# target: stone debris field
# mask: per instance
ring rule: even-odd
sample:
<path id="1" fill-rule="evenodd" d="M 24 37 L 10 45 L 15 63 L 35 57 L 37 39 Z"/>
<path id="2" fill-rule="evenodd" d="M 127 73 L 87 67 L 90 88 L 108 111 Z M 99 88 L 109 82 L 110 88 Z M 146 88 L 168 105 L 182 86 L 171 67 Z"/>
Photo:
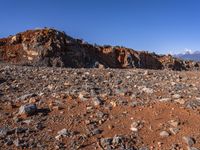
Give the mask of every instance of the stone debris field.
<path id="1" fill-rule="evenodd" d="M 0 65 L 0 149 L 63 149 L 72 150 L 76 149 L 95 150 L 110 150 L 114 149 L 119 150 L 199 150 L 200 148 L 200 72 L 196 71 L 180 71 L 133 69 L 80 69 L 37 67 L 19 66 L 2 63 Z"/>

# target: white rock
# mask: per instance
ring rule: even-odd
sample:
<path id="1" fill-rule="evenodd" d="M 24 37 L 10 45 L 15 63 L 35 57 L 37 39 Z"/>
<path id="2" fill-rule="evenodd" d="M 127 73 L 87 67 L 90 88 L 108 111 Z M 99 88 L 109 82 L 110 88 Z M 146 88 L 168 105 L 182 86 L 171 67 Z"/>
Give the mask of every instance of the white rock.
<path id="1" fill-rule="evenodd" d="M 94 99 L 93 97 L 93 102 L 95 106 L 98 106 L 103 104 L 103 102 L 99 97 L 95 97 Z"/>
<path id="2" fill-rule="evenodd" d="M 175 94 L 171 97 L 175 99 L 180 99 L 182 96 L 178 94 Z"/>
<path id="3" fill-rule="evenodd" d="M 171 101 L 171 98 L 163 98 L 158 101 L 162 102 L 166 102 Z"/>
<path id="4" fill-rule="evenodd" d="M 175 135 L 179 132 L 180 129 L 178 128 L 169 128 L 170 132 Z"/>
<path id="5" fill-rule="evenodd" d="M 152 94 L 154 92 L 153 89 L 145 87 L 141 89 L 142 91 L 148 94 Z"/>
<path id="6" fill-rule="evenodd" d="M 181 123 L 179 121 L 175 120 L 170 120 L 169 123 L 171 125 L 174 127 L 179 127 L 177 126 Z"/>
<path id="7" fill-rule="evenodd" d="M 138 132 L 139 128 L 138 130 L 139 124 L 139 122 L 134 121 L 131 125 L 131 126 L 130 130 L 134 132 Z"/>
<path id="8" fill-rule="evenodd" d="M 161 137 L 168 137 L 170 134 L 166 131 L 161 131 L 160 134 Z"/>
<path id="9" fill-rule="evenodd" d="M 61 130 L 57 132 L 59 134 L 57 135 L 64 136 L 68 136 L 70 134 L 68 130 L 64 128 L 64 129 Z"/>
<path id="10" fill-rule="evenodd" d="M 191 147 L 191 146 L 195 144 L 195 140 L 192 138 L 188 136 L 184 136 L 183 139 L 183 140 L 187 145 Z"/>
<path id="11" fill-rule="evenodd" d="M 185 100 L 183 99 L 178 99 L 174 101 L 176 102 L 183 105 L 184 103 L 185 105 Z"/>

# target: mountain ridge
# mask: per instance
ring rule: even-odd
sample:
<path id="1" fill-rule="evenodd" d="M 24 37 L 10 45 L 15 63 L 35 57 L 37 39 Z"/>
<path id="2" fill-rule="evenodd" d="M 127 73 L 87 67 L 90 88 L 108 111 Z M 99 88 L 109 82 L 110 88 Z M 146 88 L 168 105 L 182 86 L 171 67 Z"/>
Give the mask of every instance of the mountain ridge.
<path id="1" fill-rule="evenodd" d="M 196 51 L 192 52 L 187 52 L 174 55 L 174 57 L 180 58 L 181 59 L 195 61 L 199 62 L 200 60 L 200 51 Z"/>
<path id="2" fill-rule="evenodd" d="M 108 45 L 104 46 L 94 45 L 87 43 L 80 39 L 75 39 L 68 35 L 63 32 L 50 28 L 43 28 L 45 29 L 26 30 L 28 31 L 17 33 L 16 35 L 5 38 L 0 39 L 0 61 L 5 62 L 21 65 L 41 66 L 56 67 L 81 68 L 132 68 L 155 69 L 185 70 L 195 70 L 199 68 L 199 64 L 192 61 L 184 61 L 180 59 L 174 57 L 170 55 L 158 55 L 154 53 L 150 53 L 146 51 L 137 51 L 133 49 L 119 46 L 112 46 Z"/>

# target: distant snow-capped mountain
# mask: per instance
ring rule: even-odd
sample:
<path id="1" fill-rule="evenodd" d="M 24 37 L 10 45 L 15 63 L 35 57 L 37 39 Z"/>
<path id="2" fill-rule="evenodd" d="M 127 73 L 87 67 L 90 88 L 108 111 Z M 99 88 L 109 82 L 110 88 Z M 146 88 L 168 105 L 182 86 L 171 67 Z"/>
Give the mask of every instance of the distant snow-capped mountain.
<path id="1" fill-rule="evenodd" d="M 200 51 L 194 51 L 196 52 L 188 51 L 184 52 L 186 53 L 178 54 L 174 55 L 174 57 L 180 58 L 186 60 L 200 61 Z"/>

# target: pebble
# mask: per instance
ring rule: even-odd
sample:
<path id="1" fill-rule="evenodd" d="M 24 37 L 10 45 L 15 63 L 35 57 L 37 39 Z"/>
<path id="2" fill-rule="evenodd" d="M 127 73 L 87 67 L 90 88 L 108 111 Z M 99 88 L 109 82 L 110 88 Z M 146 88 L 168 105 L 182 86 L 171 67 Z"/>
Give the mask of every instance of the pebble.
<path id="1" fill-rule="evenodd" d="M 195 140 L 191 137 L 187 136 L 184 136 L 183 139 L 184 142 L 190 147 L 195 144 Z"/>
<path id="2" fill-rule="evenodd" d="M 5 144 L 5 145 L 10 146 L 14 143 L 13 142 L 11 139 L 8 139 Z"/>
<path id="3" fill-rule="evenodd" d="M 189 150 L 200 150 L 199 148 L 191 147 L 186 148 Z"/>
<path id="4" fill-rule="evenodd" d="M 171 101 L 171 98 L 163 98 L 158 101 L 162 102 L 166 102 Z"/>
<path id="5" fill-rule="evenodd" d="M 178 94 L 174 94 L 172 97 L 172 98 L 177 99 L 183 98 L 182 97 L 182 96 Z"/>
<path id="6" fill-rule="evenodd" d="M 80 92 L 78 97 L 83 101 L 85 101 L 89 99 L 90 98 L 89 94 L 85 92 L 81 92 L 81 94 Z"/>
<path id="7" fill-rule="evenodd" d="M 21 115 L 25 115 L 29 116 L 34 115 L 36 114 L 38 110 L 36 104 L 28 104 L 21 106 L 19 109 L 19 113 L 17 114 Z"/>
<path id="8" fill-rule="evenodd" d="M 110 138 L 101 138 L 100 142 L 103 147 L 105 147 L 112 144 L 112 140 L 114 139 Z"/>
<path id="9" fill-rule="evenodd" d="M 27 130 L 27 128 L 19 127 L 18 126 L 15 130 L 16 133 L 18 134 L 25 133 Z"/>
<path id="10" fill-rule="evenodd" d="M 98 106 L 103 104 L 103 101 L 98 97 L 96 97 L 92 99 L 95 106 Z"/>
<path id="11" fill-rule="evenodd" d="M 40 122 L 36 124 L 35 128 L 39 130 L 41 130 L 45 128 L 43 124 Z"/>
<path id="12" fill-rule="evenodd" d="M 177 99 L 174 101 L 182 105 L 185 104 L 185 100 L 183 99 Z"/>
<path id="13" fill-rule="evenodd" d="M 108 125 L 108 129 L 110 130 L 114 128 L 114 126 L 112 125 Z"/>
<path id="14" fill-rule="evenodd" d="M 7 127 L 3 127 L 1 128 L 0 129 L 0 138 L 4 138 L 6 136 L 14 133 L 16 131 Z"/>
<path id="15" fill-rule="evenodd" d="M 140 150 L 151 150 L 147 147 L 142 147 L 140 148 L 138 149 Z"/>
<path id="16" fill-rule="evenodd" d="M 9 129 L 5 127 L 1 128 L 0 129 L 0 137 L 5 137 L 8 133 Z"/>
<path id="17" fill-rule="evenodd" d="M 200 107 L 200 100 L 194 100 L 190 101 L 186 103 L 186 107 L 190 109 L 194 109 Z"/>
<path id="18" fill-rule="evenodd" d="M 95 135 L 103 133 L 101 132 L 103 131 L 99 129 L 95 129 L 92 131 L 92 135 Z"/>
<path id="19" fill-rule="evenodd" d="M 134 132 L 138 132 L 139 128 L 138 130 L 139 124 L 139 122 L 134 121 L 131 125 L 131 126 L 130 130 Z"/>
<path id="20" fill-rule="evenodd" d="M 32 122 L 34 121 L 30 119 L 26 120 L 23 120 L 22 122 L 28 125 Z"/>
<path id="21" fill-rule="evenodd" d="M 16 147 L 19 147 L 22 142 L 22 141 L 17 138 L 17 140 L 16 138 L 13 142 Z"/>
<path id="22" fill-rule="evenodd" d="M 177 126 L 181 123 L 179 121 L 175 120 L 171 120 L 170 119 L 169 124 L 174 127 L 179 127 Z"/>
<path id="23" fill-rule="evenodd" d="M 20 96 L 22 97 L 17 98 L 17 100 L 25 100 L 29 98 L 37 96 L 37 94 L 33 93 L 29 93 L 31 94 L 27 94 Z"/>
<path id="24" fill-rule="evenodd" d="M 147 70 L 145 70 L 144 75 L 150 75 L 150 72 Z"/>
<path id="25" fill-rule="evenodd" d="M 113 137 L 112 143 L 115 144 L 120 144 L 123 140 L 124 139 L 120 136 L 116 135 Z"/>
<path id="26" fill-rule="evenodd" d="M 153 89 L 145 87 L 141 89 L 142 91 L 148 94 L 152 94 L 154 92 Z"/>
<path id="27" fill-rule="evenodd" d="M 56 139 L 59 139 L 61 137 L 69 137 L 71 134 L 68 130 L 64 128 L 64 129 L 61 130 L 57 132 L 58 136 L 57 134 Z"/>
<path id="28" fill-rule="evenodd" d="M 178 128 L 169 128 L 170 132 L 175 135 L 181 130 Z"/>
<path id="29" fill-rule="evenodd" d="M 168 137 L 170 134 L 166 131 L 161 131 L 160 134 L 161 137 Z"/>

